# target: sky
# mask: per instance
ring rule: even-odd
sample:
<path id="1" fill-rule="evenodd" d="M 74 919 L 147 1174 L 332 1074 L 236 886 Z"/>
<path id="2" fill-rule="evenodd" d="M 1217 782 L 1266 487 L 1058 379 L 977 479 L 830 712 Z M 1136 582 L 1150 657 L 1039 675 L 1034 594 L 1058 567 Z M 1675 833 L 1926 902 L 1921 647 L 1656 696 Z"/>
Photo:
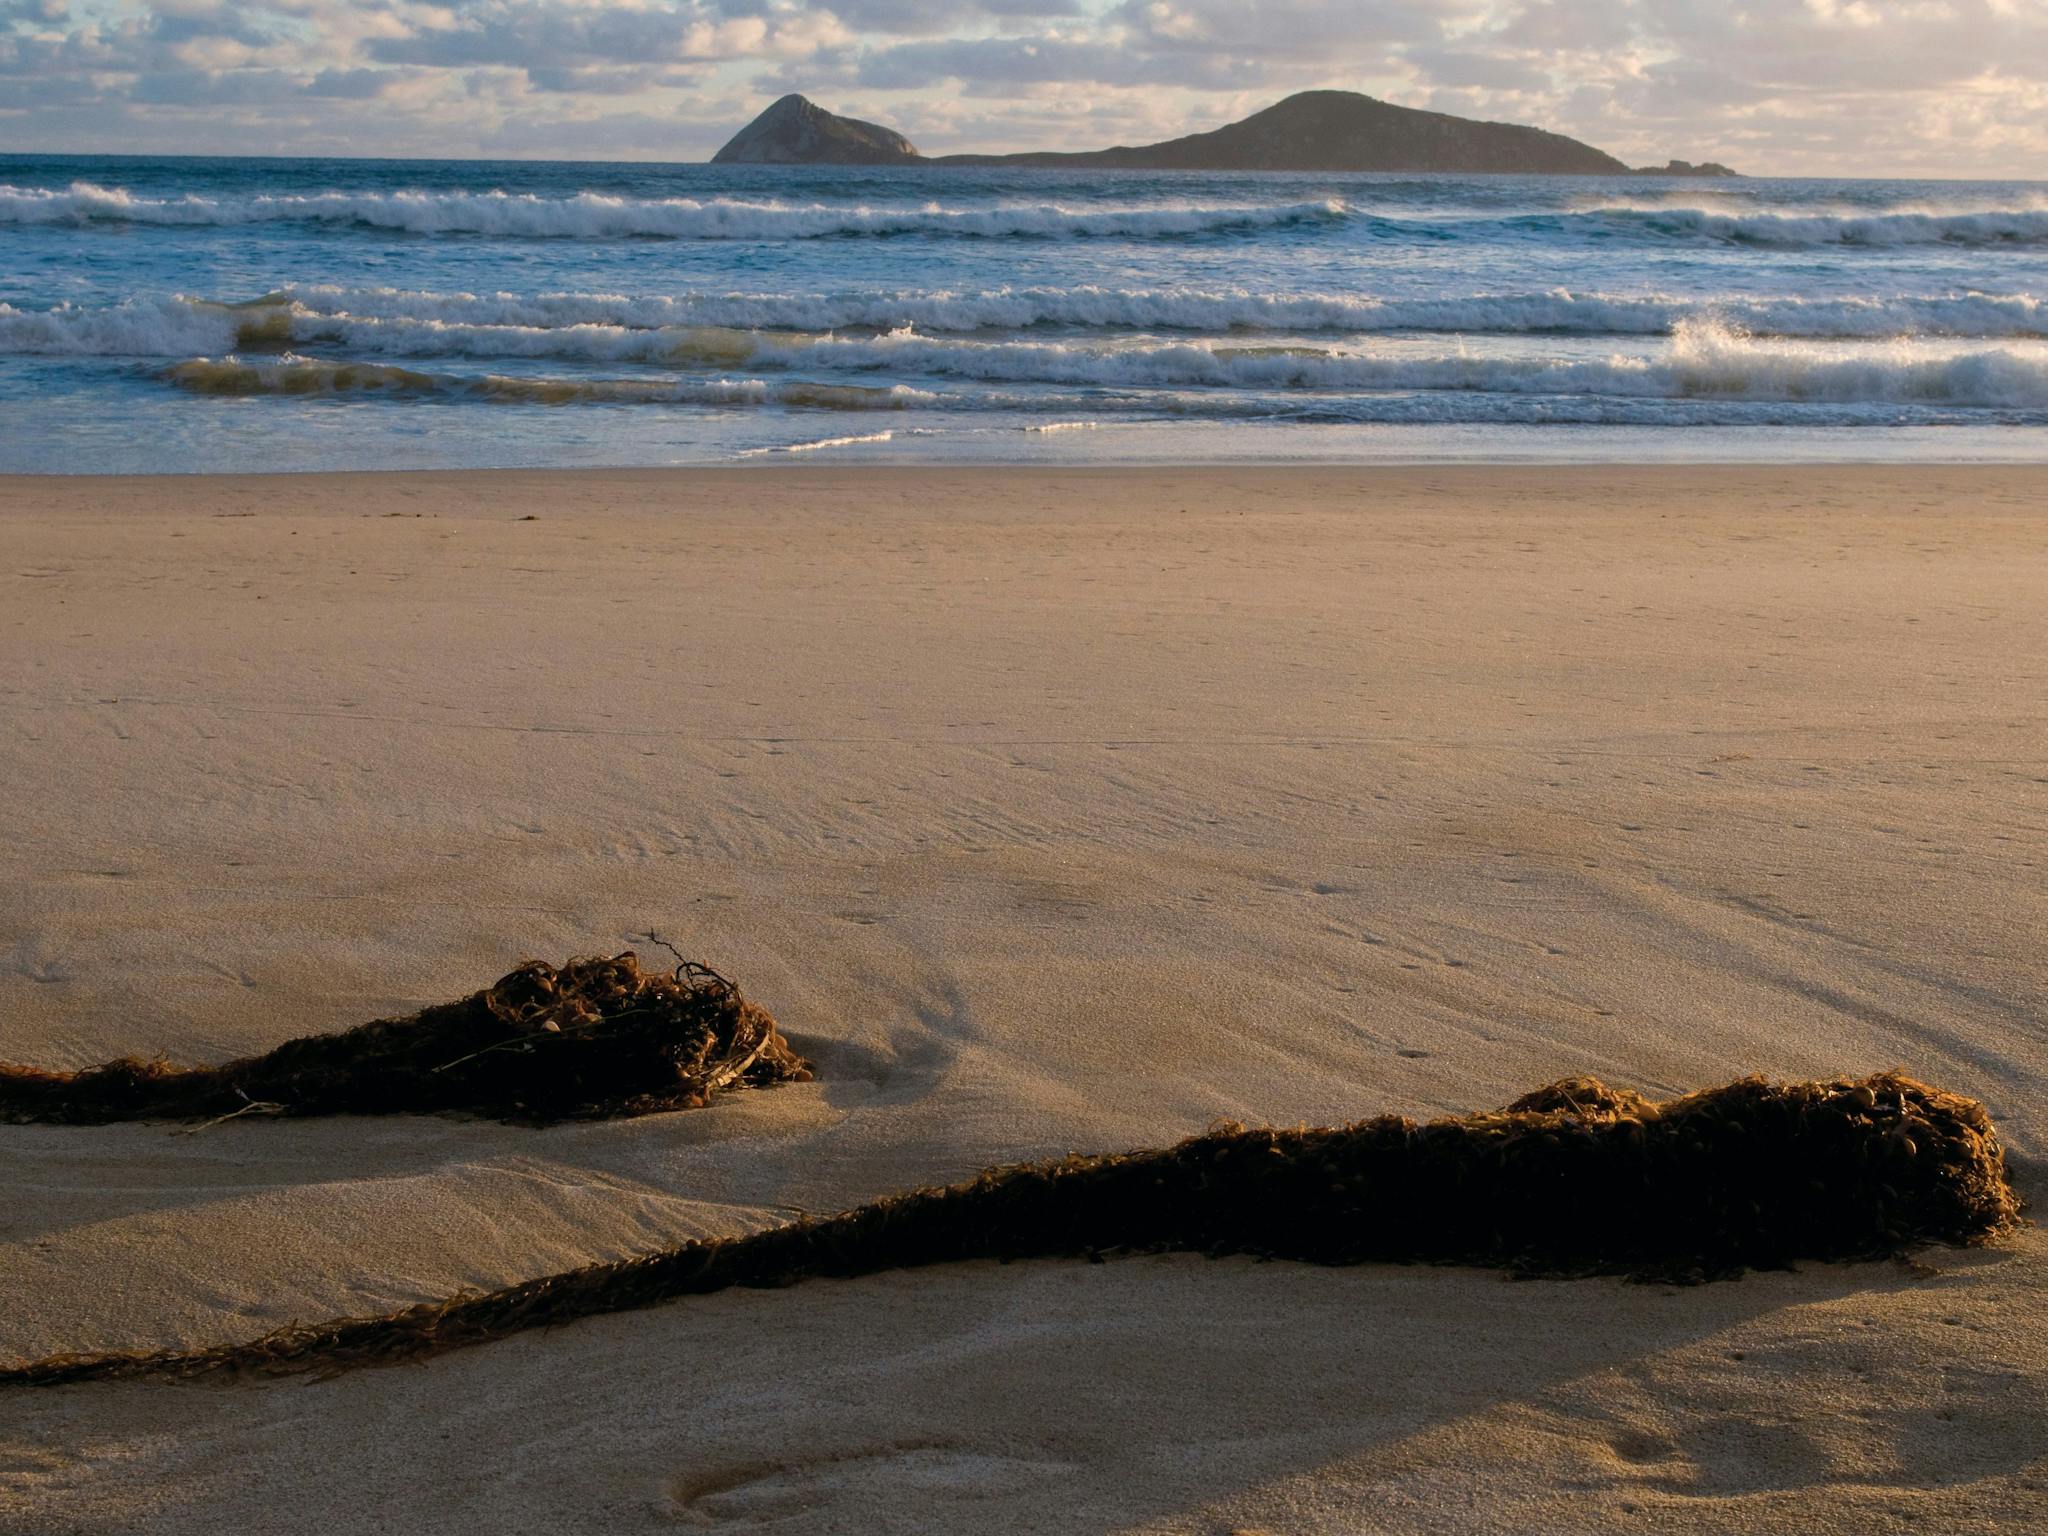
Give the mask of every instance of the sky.
<path id="1" fill-rule="evenodd" d="M 777 95 L 798 90 L 833 110 L 895 126 L 928 153 L 1138 144 L 1221 125 L 1301 88 L 1358 89 L 1405 105 L 1555 128 L 1637 163 L 1716 158 L 1756 174 L 2048 178 L 2048 0 L 1262 0 L 838 0 L 827 6 L 768 0 L 0 0 L 0 150 L 702 160 Z"/>

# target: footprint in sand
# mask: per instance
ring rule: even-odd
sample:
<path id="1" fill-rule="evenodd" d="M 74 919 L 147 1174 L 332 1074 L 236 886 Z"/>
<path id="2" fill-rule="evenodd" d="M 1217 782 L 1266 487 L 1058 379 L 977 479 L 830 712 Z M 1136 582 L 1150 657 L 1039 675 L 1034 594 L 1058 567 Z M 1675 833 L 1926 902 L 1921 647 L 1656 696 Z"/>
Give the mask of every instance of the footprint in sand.
<path id="1" fill-rule="evenodd" d="M 822 1507 L 843 1507 L 846 1499 L 928 1497 L 958 1492 L 980 1499 L 1019 1491 L 1077 1470 L 1070 1462 L 980 1452 L 967 1447 L 936 1443 L 854 1450 L 822 1457 L 750 1463 L 671 1478 L 657 1503 L 658 1512 L 680 1523 L 705 1527 L 744 1527 L 785 1520 Z"/>

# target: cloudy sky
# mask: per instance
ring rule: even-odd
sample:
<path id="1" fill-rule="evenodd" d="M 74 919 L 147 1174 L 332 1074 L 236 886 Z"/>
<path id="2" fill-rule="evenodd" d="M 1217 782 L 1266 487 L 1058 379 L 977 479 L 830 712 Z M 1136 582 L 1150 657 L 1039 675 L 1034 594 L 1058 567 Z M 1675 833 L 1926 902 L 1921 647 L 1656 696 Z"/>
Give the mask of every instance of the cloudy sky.
<path id="1" fill-rule="evenodd" d="M 1714 157 L 1760 173 L 2048 177 L 2048 0 L 1263 0 L 839 0 L 828 6 L 769 0 L 0 0 L 0 150 L 376 154 L 700 160 L 775 95 L 799 89 L 832 109 L 896 125 L 928 152 L 1138 143 L 1221 124 L 1299 88 L 1357 88 L 1408 105 L 1558 128 L 1635 161 Z"/>

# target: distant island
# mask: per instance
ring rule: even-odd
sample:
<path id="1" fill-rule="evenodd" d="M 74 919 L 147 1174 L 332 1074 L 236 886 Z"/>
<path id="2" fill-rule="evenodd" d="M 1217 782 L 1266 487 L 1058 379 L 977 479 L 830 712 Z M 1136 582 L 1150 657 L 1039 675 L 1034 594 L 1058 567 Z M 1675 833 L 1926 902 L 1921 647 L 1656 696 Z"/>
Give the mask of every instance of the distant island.
<path id="1" fill-rule="evenodd" d="M 832 113 L 795 93 L 778 99 L 723 146 L 713 158 L 712 164 L 787 164 L 896 165 L 922 162 L 924 158 L 906 137 L 885 127 Z"/>
<path id="2" fill-rule="evenodd" d="M 1394 105 L 1354 92 L 1322 90 L 1297 93 L 1235 124 L 1151 145 L 1089 151 L 923 156 L 904 135 L 882 126 L 833 114 L 798 94 L 786 95 L 764 111 L 717 152 L 713 164 L 1083 167 L 1162 170 L 1374 172 L 1735 176 L 1727 165 L 1672 160 L 1666 166 L 1635 168 L 1583 142 L 1535 127 L 1473 120 Z"/>

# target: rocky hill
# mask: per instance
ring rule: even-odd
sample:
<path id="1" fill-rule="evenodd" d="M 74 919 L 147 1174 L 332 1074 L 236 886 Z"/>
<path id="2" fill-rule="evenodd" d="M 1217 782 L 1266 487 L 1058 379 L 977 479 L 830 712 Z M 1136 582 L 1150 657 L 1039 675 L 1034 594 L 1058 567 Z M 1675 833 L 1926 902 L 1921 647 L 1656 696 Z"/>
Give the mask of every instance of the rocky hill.
<path id="1" fill-rule="evenodd" d="M 798 95 L 785 96 L 750 124 L 714 156 L 714 163 L 1053 166 L 1178 170 L 1554 174 L 1612 175 L 1632 172 L 1622 161 L 1580 141 L 1538 128 L 1468 119 L 1394 105 L 1354 92 L 1322 90 L 1299 93 L 1240 121 L 1215 130 L 1145 146 L 1121 146 L 1099 151 L 953 155 L 926 159 L 901 135 L 876 125 L 834 115 Z M 1641 173 L 1664 175 L 1734 175 L 1725 166 L 1674 161 Z"/>
<path id="2" fill-rule="evenodd" d="M 1629 169 L 1621 161 L 1579 141 L 1535 128 L 1477 121 L 1396 106 L 1355 92 L 1313 91 L 1296 94 L 1243 120 L 1215 130 L 1150 145 L 1080 153 L 948 158 L 956 162 L 1093 166 L 1140 169 L 1358 172 L 1362 171 L 1617 174 Z"/>
<path id="3" fill-rule="evenodd" d="M 713 156 L 713 164 L 782 164 L 887 165 L 919 162 L 922 158 L 907 138 L 885 127 L 832 113 L 793 93 L 776 101 L 731 139 Z"/>

